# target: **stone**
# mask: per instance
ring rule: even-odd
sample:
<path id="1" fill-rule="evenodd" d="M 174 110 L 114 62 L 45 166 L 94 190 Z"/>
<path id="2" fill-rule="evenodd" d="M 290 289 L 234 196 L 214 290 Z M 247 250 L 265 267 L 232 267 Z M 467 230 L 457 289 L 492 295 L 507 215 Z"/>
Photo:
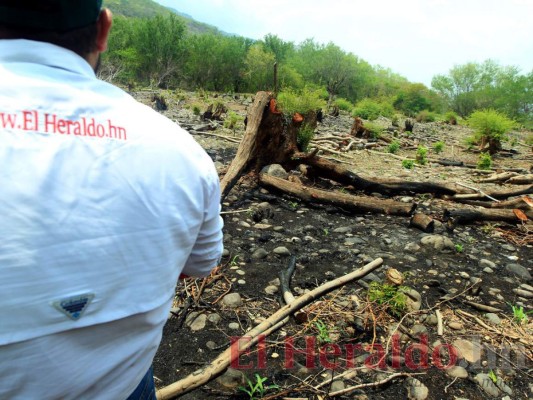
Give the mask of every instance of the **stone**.
<path id="1" fill-rule="evenodd" d="M 242 371 L 231 368 L 228 368 L 225 373 L 216 379 L 217 383 L 225 387 L 230 389 L 234 389 L 245 384 L 245 377 Z"/>
<path id="2" fill-rule="evenodd" d="M 278 164 L 270 164 L 272 165 L 265 166 L 261 171 L 261 173 L 263 173 L 276 177 L 283 179 L 288 179 L 289 174 L 288 174 L 282 166 Z"/>
<path id="3" fill-rule="evenodd" d="M 220 319 L 222 319 L 220 315 L 216 313 L 211 313 L 213 314 L 209 314 L 207 318 L 208 321 L 214 324 L 216 324 L 222 320 Z"/>
<path id="4" fill-rule="evenodd" d="M 277 255 L 286 257 L 291 255 L 291 252 L 286 248 L 287 247 L 281 246 L 276 248 L 272 251 Z"/>
<path id="5" fill-rule="evenodd" d="M 485 268 L 490 268 L 491 270 L 495 270 L 496 268 L 496 264 L 493 262 L 489 260 L 485 259 L 480 259 L 479 263 L 480 267 Z"/>
<path id="6" fill-rule="evenodd" d="M 448 237 L 440 235 L 430 235 L 424 236 L 421 240 L 421 244 L 427 247 L 430 247 L 437 251 L 442 252 L 449 252 L 455 249 L 455 245 Z"/>
<path id="7" fill-rule="evenodd" d="M 338 227 L 333 230 L 334 233 L 339 233 L 343 234 L 350 233 L 352 232 L 352 228 L 350 227 Z"/>
<path id="8" fill-rule="evenodd" d="M 471 363 L 475 363 L 479 361 L 481 357 L 481 349 L 478 343 L 471 341 L 463 339 L 456 339 L 452 344 L 456 351 L 459 358 L 463 358 L 467 361 Z"/>
<path id="9" fill-rule="evenodd" d="M 459 378 L 463 379 L 468 378 L 468 373 L 466 369 L 464 367 L 460 366 L 454 366 L 445 370 L 446 374 L 454 378 Z"/>
<path id="10" fill-rule="evenodd" d="M 238 330 L 240 329 L 240 325 L 238 323 L 234 322 L 228 324 L 228 328 L 232 330 Z"/>
<path id="11" fill-rule="evenodd" d="M 409 378 L 406 380 L 407 394 L 408 399 L 413 400 L 424 400 L 428 398 L 429 394 L 429 389 L 422 382 L 417 379 L 413 378 Z"/>
<path id="12" fill-rule="evenodd" d="M 448 324 L 448 327 L 453 330 L 461 330 L 463 329 L 463 325 L 459 322 L 453 321 Z"/>
<path id="13" fill-rule="evenodd" d="M 486 316 L 485 317 L 491 324 L 495 325 L 499 325 L 501 324 L 501 320 L 497 314 L 493 313 L 488 313 L 484 315 Z"/>
<path id="14" fill-rule="evenodd" d="M 404 248 L 404 251 L 411 252 L 411 253 L 415 253 L 419 251 L 421 247 L 416 243 L 414 242 L 410 242 L 412 243 L 408 243 Z"/>
<path id="15" fill-rule="evenodd" d="M 270 294 L 268 295 L 273 295 L 278 292 L 278 287 L 273 285 L 269 285 L 264 289 L 265 293 Z"/>
<path id="16" fill-rule="evenodd" d="M 511 274 L 528 281 L 532 279 L 532 277 L 528 270 L 520 264 L 512 263 L 511 264 L 507 264 L 505 268 Z"/>
<path id="17" fill-rule="evenodd" d="M 483 373 L 478 373 L 474 379 L 479 385 L 484 392 L 488 395 L 495 398 L 500 396 L 500 392 L 499 390 L 492 380 L 488 375 Z"/>
<path id="18" fill-rule="evenodd" d="M 207 320 L 207 315 L 205 314 L 200 314 L 191 322 L 189 326 L 192 332 L 193 331 L 199 331 L 205 328 Z"/>
<path id="19" fill-rule="evenodd" d="M 258 260 L 266 258 L 268 256 L 268 252 L 264 249 L 262 248 L 258 248 L 253 252 L 252 256 L 251 254 L 252 259 Z"/>
<path id="20" fill-rule="evenodd" d="M 230 308 L 236 308 L 243 305 L 243 302 L 241 297 L 239 293 L 232 293 L 225 295 L 222 300 L 223 304 Z"/>
<path id="21" fill-rule="evenodd" d="M 421 307 L 422 303 L 421 296 L 417 291 L 411 288 L 402 287 L 399 291 L 405 294 L 407 298 L 406 305 L 407 308 L 409 312 L 419 311 Z"/>

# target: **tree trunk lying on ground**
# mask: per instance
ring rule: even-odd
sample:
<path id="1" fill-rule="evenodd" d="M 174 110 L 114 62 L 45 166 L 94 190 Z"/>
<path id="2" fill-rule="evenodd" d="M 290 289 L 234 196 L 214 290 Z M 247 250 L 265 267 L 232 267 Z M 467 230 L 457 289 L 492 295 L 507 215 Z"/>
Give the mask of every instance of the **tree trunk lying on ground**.
<path id="1" fill-rule="evenodd" d="M 306 165 L 309 178 L 316 177 L 332 180 L 347 186 L 352 186 L 354 190 L 389 195 L 421 193 L 431 193 L 451 201 L 467 202 L 473 200 L 500 199 L 504 200 L 514 196 L 533 194 L 533 185 L 516 188 L 483 191 L 458 183 L 413 182 L 399 179 L 365 178 L 354 172 L 344 168 L 339 164 L 317 156 L 315 151 L 308 153 L 301 152 L 298 147 L 297 136 L 299 129 L 304 126 L 316 127 L 316 114 L 312 113 L 308 116 L 295 115 L 291 117 L 284 116 L 276 107 L 276 102 L 270 93 L 258 92 L 247 116 L 248 121 L 247 128 L 236 155 L 221 183 L 222 199 L 224 199 L 243 173 L 247 171 L 259 171 L 265 166 L 271 164 L 280 164 L 290 170 L 300 165 Z M 259 183 L 308 202 L 333 205 L 354 212 L 373 212 L 397 215 L 411 215 L 417 206 L 393 201 L 344 194 L 307 187 L 299 182 L 289 181 L 262 174 L 259 177 Z M 464 214 L 458 213 L 453 219 L 461 223 L 486 220 L 500 220 L 516 222 L 512 208 L 496 210 L 496 206 L 491 206 L 488 211 L 474 212 L 475 217 L 470 217 L 467 209 Z M 510 203 L 501 202 L 507 206 L 514 207 L 514 200 Z M 486 206 L 486 201 L 475 205 Z M 529 206 L 519 206 L 527 210 Z M 455 209 L 453 213 L 461 211 Z"/>

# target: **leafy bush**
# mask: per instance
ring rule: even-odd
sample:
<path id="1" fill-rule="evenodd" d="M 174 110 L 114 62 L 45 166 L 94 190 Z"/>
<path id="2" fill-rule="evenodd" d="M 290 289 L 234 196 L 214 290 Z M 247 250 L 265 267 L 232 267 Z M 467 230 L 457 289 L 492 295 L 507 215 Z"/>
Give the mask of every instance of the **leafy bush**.
<path id="1" fill-rule="evenodd" d="M 353 105 L 350 101 L 343 98 L 338 98 L 335 102 L 336 106 L 341 110 L 350 112 L 353 108 Z"/>
<path id="2" fill-rule="evenodd" d="M 277 99 L 280 110 L 282 110 L 285 115 L 293 115 L 297 113 L 304 115 L 312 111 L 316 111 L 325 107 L 326 103 L 321 97 L 321 92 L 318 90 L 313 90 L 306 87 L 300 91 L 295 91 L 289 89 L 279 93 Z"/>
<path id="3" fill-rule="evenodd" d="M 395 140 L 391 142 L 388 147 L 388 152 L 394 154 L 401 148 L 400 143 L 396 140 Z"/>
<path id="4" fill-rule="evenodd" d="M 358 102 L 352 113 L 353 117 L 358 117 L 369 120 L 374 120 L 378 118 L 381 112 L 381 105 L 377 102 L 373 100 L 367 98 L 362 100 Z"/>
<path id="5" fill-rule="evenodd" d="M 236 125 L 239 121 L 243 121 L 244 119 L 243 117 L 232 111 L 230 111 L 227 115 L 224 121 L 224 127 L 230 129 L 234 129 Z"/>
<path id="6" fill-rule="evenodd" d="M 482 110 L 480 111 L 474 111 L 468 119 L 468 125 L 472 127 L 475 131 L 474 138 L 476 142 L 480 143 L 480 147 L 483 148 L 488 144 L 489 148 L 488 149 L 490 154 L 494 154 L 501 149 L 501 142 L 507 138 L 507 133 L 515 126 L 515 122 L 506 117 L 505 115 L 494 110 Z"/>
<path id="7" fill-rule="evenodd" d="M 403 287 L 399 286 L 395 286 L 388 284 L 383 284 L 376 282 L 371 282 L 368 291 L 368 297 L 370 301 L 386 307 L 387 311 L 396 316 L 400 316 L 407 311 L 407 298 L 405 294 L 400 291 Z"/>
<path id="8" fill-rule="evenodd" d="M 428 150 L 426 147 L 422 146 L 418 146 L 416 154 L 416 159 L 417 163 L 421 165 L 425 165 L 427 162 L 427 156 Z"/>
<path id="9" fill-rule="evenodd" d="M 434 122 L 436 119 L 436 114 L 427 110 L 422 110 L 417 114 L 416 119 L 417 122 Z"/>
<path id="10" fill-rule="evenodd" d="M 533 134 L 528 134 L 528 135 L 525 140 L 525 142 L 528 146 L 529 145 L 533 146 Z"/>
<path id="11" fill-rule="evenodd" d="M 445 143 L 441 141 L 434 143 L 433 149 L 436 154 L 438 154 L 442 152 L 444 148 Z"/>
<path id="12" fill-rule="evenodd" d="M 384 128 L 378 124 L 369 122 L 364 125 L 364 126 L 369 133 L 371 138 L 377 139 L 380 137 L 384 130 Z"/>
<path id="13" fill-rule="evenodd" d="M 199 116 L 201 112 L 201 109 L 199 104 L 193 104 L 193 111 L 194 115 Z"/>
<path id="14" fill-rule="evenodd" d="M 381 102 L 380 104 L 381 108 L 380 112 L 381 116 L 389 118 L 393 118 L 396 112 L 396 111 L 392 104 L 388 102 Z"/>
<path id="15" fill-rule="evenodd" d="M 402 165 L 404 168 L 409 169 L 409 170 L 414 168 L 414 160 L 406 159 L 404 160 L 402 160 Z"/>
<path id="16" fill-rule="evenodd" d="M 458 116 L 455 112 L 451 111 L 450 111 L 445 114 L 444 119 L 445 122 L 451 125 L 457 125 L 458 121 Z"/>
<path id="17" fill-rule="evenodd" d="M 308 150 L 308 147 L 310 142 L 313 138 L 314 136 L 314 132 L 313 128 L 308 125 L 303 125 L 300 129 L 297 134 L 297 145 L 299 149 L 299 150 L 304 152 Z"/>
<path id="18" fill-rule="evenodd" d="M 477 165 L 478 169 L 484 170 L 488 170 L 491 168 L 492 164 L 492 159 L 489 153 L 481 153 L 479 157 Z"/>

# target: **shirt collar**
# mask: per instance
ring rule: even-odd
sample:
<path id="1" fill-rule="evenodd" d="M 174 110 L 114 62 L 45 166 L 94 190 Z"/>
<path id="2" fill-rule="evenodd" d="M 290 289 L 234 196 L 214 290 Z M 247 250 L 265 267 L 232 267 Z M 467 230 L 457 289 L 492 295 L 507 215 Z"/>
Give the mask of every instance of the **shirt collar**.
<path id="1" fill-rule="evenodd" d="M 54 68 L 59 68 L 90 77 L 95 77 L 94 71 L 87 61 L 75 53 L 69 50 L 49 43 L 20 39 L 8 39 L 6 40 L 0 40 L 0 64 L 9 63 L 24 63 L 44 65 Z"/>

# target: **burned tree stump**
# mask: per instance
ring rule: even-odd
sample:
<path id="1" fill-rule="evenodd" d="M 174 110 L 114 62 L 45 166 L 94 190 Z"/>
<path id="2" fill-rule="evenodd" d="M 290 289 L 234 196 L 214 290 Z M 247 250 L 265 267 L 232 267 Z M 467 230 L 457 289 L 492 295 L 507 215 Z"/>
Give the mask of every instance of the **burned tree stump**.
<path id="1" fill-rule="evenodd" d="M 413 132 L 414 127 L 415 123 L 410 119 L 406 119 L 405 122 L 405 131 L 412 132 Z"/>
<path id="2" fill-rule="evenodd" d="M 223 119 L 222 115 L 226 113 L 227 113 L 227 108 L 221 103 L 216 103 L 216 107 L 214 104 L 210 104 L 207 109 L 203 114 L 202 118 L 205 120 L 215 120 L 219 121 L 223 120 Z M 215 107 L 214 111 L 213 112 L 214 105 Z"/>

